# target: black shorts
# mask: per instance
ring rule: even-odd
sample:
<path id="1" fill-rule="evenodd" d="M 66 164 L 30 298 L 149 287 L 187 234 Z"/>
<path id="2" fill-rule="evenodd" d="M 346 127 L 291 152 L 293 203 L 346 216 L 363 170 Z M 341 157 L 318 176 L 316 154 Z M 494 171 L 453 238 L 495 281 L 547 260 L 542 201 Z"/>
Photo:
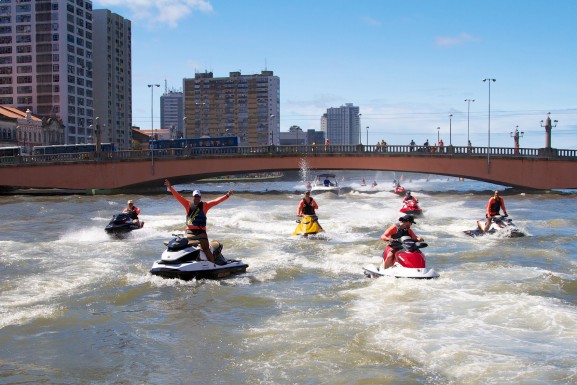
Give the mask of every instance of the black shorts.
<path id="1" fill-rule="evenodd" d="M 202 234 L 203 235 L 207 235 L 206 230 L 198 229 L 187 229 L 186 232 L 187 235 L 190 235 L 199 236 L 200 239 L 201 238 L 207 238 L 205 237 L 200 237 Z"/>

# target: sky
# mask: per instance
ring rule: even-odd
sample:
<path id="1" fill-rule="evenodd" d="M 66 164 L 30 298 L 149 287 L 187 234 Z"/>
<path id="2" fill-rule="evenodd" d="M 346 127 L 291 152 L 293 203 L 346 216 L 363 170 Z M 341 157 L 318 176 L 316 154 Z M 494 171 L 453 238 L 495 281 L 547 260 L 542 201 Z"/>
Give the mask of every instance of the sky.
<path id="1" fill-rule="evenodd" d="M 320 117 L 329 108 L 351 103 L 361 109 L 362 143 L 374 144 L 382 139 L 391 144 L 435 142 L 439 136 L 446 145 L 466 146 L 468 137 L 475 146 L 513 147 L 512 133 L 517 128 L 522 133 L 520 147 L 544 148 L 546 135 L 541 123 L 549 112 L 552 119 L 558 121 L 552 131 L 552 148 L 577 149 L 577 1 L 573 0 L 466 0 L 312 0 L 94 0 L 93 9 L 108 9 L 132 21 L 132 56 L 133 124 L 147 130 L 154 118 L 154 128 L 160 127 L 159 97 L 167 90 L 182 91 L 183 78 L 194 78 L 195 73 L 213 72 L 214 77 L 226 77 L 235 70 L 247 75 L 269 70 L 280 78 L 280 128 L 283 133 L 295 124 L 306 129 L 320 129 Z M 160 84 L 152 91 L 148 84 Z"/>

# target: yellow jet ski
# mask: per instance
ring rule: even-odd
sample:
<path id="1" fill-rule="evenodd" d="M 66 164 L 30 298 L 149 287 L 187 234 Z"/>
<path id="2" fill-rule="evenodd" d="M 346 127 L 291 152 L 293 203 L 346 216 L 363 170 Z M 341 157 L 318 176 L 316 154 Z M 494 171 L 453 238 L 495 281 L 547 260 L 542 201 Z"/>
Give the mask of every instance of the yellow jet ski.
<path id="1" fill-rule="evenodd" d="M 292 235 L 302 235 L 305 237 L 312 234 L 316 234 L 324 231 L 318 221 L 318 216 L 305 216 L 298 220 L 297 221 L 297 225 Z"/>

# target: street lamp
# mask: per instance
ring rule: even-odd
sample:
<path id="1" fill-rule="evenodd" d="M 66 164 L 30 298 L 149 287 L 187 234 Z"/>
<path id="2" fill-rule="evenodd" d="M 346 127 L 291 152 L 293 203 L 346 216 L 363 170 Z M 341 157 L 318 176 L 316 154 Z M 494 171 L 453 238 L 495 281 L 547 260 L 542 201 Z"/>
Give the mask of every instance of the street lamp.
<path id="1" fill-rule="evenodd" d="M 160 87 L 160 85 L 158 84 L 148 84 L 148 87 L 151 88 L 151 136 L 154 141 L 154 124 L 153 113 L 154 89 L 155 85 L 156 87 Z"/>
<path id="2" fill-rule="evenodd" d="M 468 103 L 468 123 L 467 128 L 468 126 L 467 137 L 467 146 L 470 141 L 469 133 L 470 111 L 470 104 L 471 102 L 475 102 L 475 100 L 469 99 L 465 99 L 464 101 Z"/>
<path id="3" fill-rule="evenodd" d="M 369 145 L 368 136 L 368 134 L 369 126 L 366 126 L 366 136 L 367 146 Z"/>
<path id="4" fill-rule="evenodd" d="M 449 145 L 452 146 L 452 118 L 453 114 L 449 114 L 450 122 L 450 138 L 449 138 L 450 140 Z"/>
<path id="5" fill-rule="evenodd" d="M 271 145 L 274 145 L 274 121 L 275 115 L 271 113 L 270 118 L 269 125 L 271 129 Z M 270 122 L 272 122 L 272 126 L 270 123 Z"/>
<path id="6" fill-rule="evenodd" d="M 437 137 L 438 135 L 437 146 L 440 142 L 440 127 L 437 127 L 437 135 L 438 133 Z"/>
<path id="7" fill-rule="evenodd" d="M 358 115 L 358 119 L 359 137 L 359 144 L 362 144 L 362 137 L 361 118 L 362 114 L 360 112 Z M 327 138 L 328 136 L 328 131 L 327 133 Z"/>
<path id="8" fill-rule="evenodd" d="M 489 95 L 488 102 L 488 140 L 487 159 L 488 173 L 490 173 L 490 116 L 491 107 L 490 109 L 491 101 L 491 82 L 496 82 L 496 79 L 492 78 L 486 78 L 482 80 L 484 81 L 482 82 L 488 82 L 488 97 Z"/>
<path id="9" fill-rule="evenodd" d="M 553 126 L 550 116 L 550 112 L 547 113 L 547 118 L 545 122 L 545 125 L 543 125 L 543 120 L 540 121 L 541 125 L 541 127 L 544 127 L 546 132 L 546 137 L 545 148 L 550 150 L 551 146 L 551 136 L 552 128 L 556 127 L 558 120 L 554 120 L 553 123 L 555 123 Z"/>

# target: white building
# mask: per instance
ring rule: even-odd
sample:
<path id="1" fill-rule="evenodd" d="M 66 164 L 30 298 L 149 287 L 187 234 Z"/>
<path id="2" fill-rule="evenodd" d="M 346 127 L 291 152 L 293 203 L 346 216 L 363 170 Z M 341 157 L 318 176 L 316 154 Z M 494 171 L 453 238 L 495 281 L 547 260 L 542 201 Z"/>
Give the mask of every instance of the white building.
<path id="1" fill-rule="evenodd" d="M 131 144 L 132 112 L 131 42 L 131 21 L 124 18 L 107 10 L 94 10 L 93 33 L 95 51 L 93 57 L 94 68 L 93 75 L 94 117 L 98 117 L 101 131 L 101 142 L 113 143 L 119 149 L 129 149 Z"/>
<path id="2" fill-rule="evenodd" d="M 326 134 L 330 144 L 352 145 L 361 144 L 360 132 L 360 124 L 359 107 L 354 106 L 352 103 L 346 103 L 345 105 L 337 108 L 328 108 L 326 115 Z"/>
<path id="3" fill-rule="evenodd" d="M 174 91 L 166 91 L 160 98 L 160 127 L 169 130 L 171 134 L 171 138 L 180 138 L 184 136 L 184 98 L 182 92 Z"/>

